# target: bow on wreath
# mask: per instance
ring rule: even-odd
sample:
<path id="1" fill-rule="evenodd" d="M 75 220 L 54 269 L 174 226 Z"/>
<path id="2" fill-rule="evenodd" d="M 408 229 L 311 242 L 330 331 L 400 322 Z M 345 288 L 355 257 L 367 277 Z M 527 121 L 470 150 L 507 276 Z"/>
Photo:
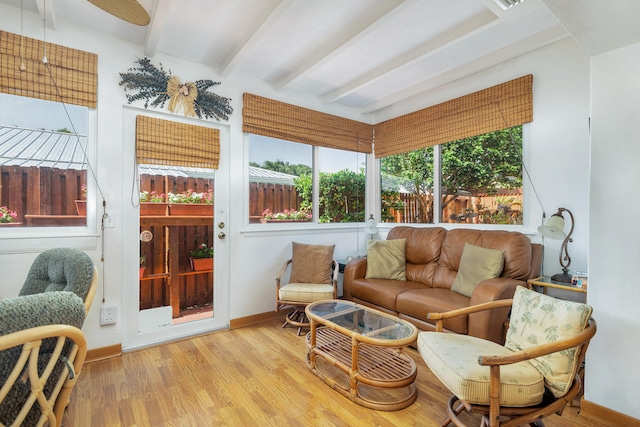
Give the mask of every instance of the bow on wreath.
<path id="1" fill-rule="evenodd" d="M 173 76 L 168 80 L 166 92 L 169 96 L 169 101 L 167 107 L 168 111 L 179 113 L 180 111 L 184 111 L 184 115 L 190 117 L 195 117 L 194 103 L 198 96 L 197 89 L 195 83 L 189 82 L 183 84 L 178 76 Z"/>
<path id="2" fill-rule="evenodd" d="M 152 64 L 148 58 L 143 58 L 136 61 L 138 68 L 129 68 L 128 72 L 120 73 L 121 78 L 120 85 L 124 87 L 125 92 L 129 90 L 136 90 L 136 93 L 126 95 L 129 104 L 138 100 L 145 100 L 144 108 L 148 108 L 149 103 L 153 106 L 162 108 L 168 100 L 167 109 L 172 112 L 183 112 L 185 116 L 203 118 L 214 118 L 218 120 L 228 120 L 229 116 L 233 111 L 230 105 L 231 99 L 206 91 L 212 86 L 220 84 L 211 80 L 199 80 L 195 82 L 182 83 L 181 79 L 164 70 L 161 64 L 159 69 Z"/>

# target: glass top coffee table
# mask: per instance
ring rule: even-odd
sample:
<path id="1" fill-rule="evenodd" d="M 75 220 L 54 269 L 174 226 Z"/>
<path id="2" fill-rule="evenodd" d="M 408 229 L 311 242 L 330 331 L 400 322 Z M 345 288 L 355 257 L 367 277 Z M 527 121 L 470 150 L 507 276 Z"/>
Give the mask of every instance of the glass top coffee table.
<path id="1" fill-rule="evenodd" d="M 412 358 L 403 353 L 402 348 L 414 342 L 418 333 L 417 328 L 409 322 L 368 307 L 341 300 L 326 300 L 309 304 L 306 308 L 306 313 L 310 321 L 310 330 L 306 338 L 308 351 L 307 362 L 309 369 L 331 387 L 360 405 L 373 409 L 391 411 L 405 408 L 416 400 L 417 392 L 414 382 L 417 374 L 416 365 Z"/>

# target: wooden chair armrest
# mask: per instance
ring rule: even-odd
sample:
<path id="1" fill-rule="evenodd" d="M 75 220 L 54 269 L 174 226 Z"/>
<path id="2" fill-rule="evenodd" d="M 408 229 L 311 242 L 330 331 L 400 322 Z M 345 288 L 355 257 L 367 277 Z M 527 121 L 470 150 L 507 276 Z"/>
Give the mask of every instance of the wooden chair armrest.
<path id="1" fill-rule="evenodd" d="M 487 310 L 498 308 L 509 307 L 512 305 L 512 299 L 503 299 L 466 307 L 463 308 L 440 313 L 428 313 L 427 318 L 434 320 L 442 319 L 446 319 L 459 316 L 477 312 Z"/>
<path id="2" fill-rule="evenodd" d="M 337 299 L 338 297 L 338 282 L 339 268 L 339 264 L 334 258 L 333 263 L 333 276 L 332 280 L 333 290 L 333 299 Z"/>
<path id="3" fill-rule="evenodd" d="M 510 307 L 512 304 L 513 299 L 503 299 L 475 305 L 441 313 L 428 313 L 426 318 L 436 321 L 436 332 L 442 332 L 443 324 L 443 320 L 463 315 L 497 308 Z"/>
<path id="4" fill-rule="evenodd" d="M 281 269 L 277 275 L 275 279 L 278 287 L 280 286 L 280 282 L 282 277 L 288 266 L 288 265 L 292 263 L 292 259 L 290 259 L 286 261 Z"/>
<path id="5" fill-rule="evenodd" d="M 588 342 L 595 334 L 597 327 L 596 323 L 594 319 L 590 319 L 587 327 L 581 332 L 574 337 L 536 346 L 507 355 L 501 356 L 478 356 L 478 364 L 485 366 L 493 366 L 506 365 L 528 360 L 567 349 L 583 345 Z"/>
<path id="6" fill-rule="evenodd" d="M 501 300 L 485 302 L 481 304 L 473 305 L 468 306 L 470 307 L 459 308 L 455 310 L 447 311 L 440 313 L 428 313 L 426 318 L 432 320 L 449 319 L 453 317 L 461 316 L 472 313 L 477 313 L 478 311 L 491 310 L 495 308 L 510 307 L 513 302 L 513 299 L 501 299 Z"/>
<path id="7" fill-rule="evenodd" d="M 335 259 L 332 261 L 333 269 L 333 275 L 332 282 L 334 285 L 334 287 L 338 287 L 337 286 L 339 271 L 339 264 Z"/>

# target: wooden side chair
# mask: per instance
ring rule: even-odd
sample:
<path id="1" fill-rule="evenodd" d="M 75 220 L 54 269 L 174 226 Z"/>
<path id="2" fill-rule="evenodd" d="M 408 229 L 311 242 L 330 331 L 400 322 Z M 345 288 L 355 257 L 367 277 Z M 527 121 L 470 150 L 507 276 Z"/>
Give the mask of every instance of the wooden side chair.
<path id="1" fill-rule="evenodd" d="M 94 297 L 98 281 L 97 269 L 88 255 L 80 250 L 65 248 L 58 248 L 45 251 L 38 255 L 32 264 L 18 296 L 0 300 L 0 425 L 15 426 L 39 425 L 60 426 L 63 414 L 86 357 L 87 347 L 86 339 L 81 329 Z"/>
<path id="2" fill-rule="evenodd" d="M 286 307 L 293 307 L 293 311 L 287 314 L 282 327 L 289 325 L 297 326 L 299 336 L 303 327 L 309 327 L 309 320 L 306 316 L 305 309 L 308 304 L 320 300 L 337 299 L 337 286 L 339 267 L 337 261 L 333 259 L 334 245 L 311 245 L 292 242 L 292 258 L 287 260 L 276 277 L 276 312 Z M 283 283 L 283 277 L 289 265 L 292 265 L 287 285 Z"/>
<path id="3" fill-rule="evenodd" d="M 418 350 L 430 369 L 453 394 L 447 405 L 448 418 L 440 425 L 466 426 L 459 416 L 464 411 L 482 416 L 481 426 L 504 427 L 526 425 L 541 426 L 543 418 L 555 413 L 561 416 L 564 409 L 577 395 L 581 388 L 581 380 L 577 372 L 583 361 L 589 343 L 596 331 L 596 323 L 591 317 L 592 309 L 590 305 L 556 299 L 519 286 L 516 290 L 513 300 L 502 300 L 444 313 L 431 313 L 430 317 L 436 320 L 437 332 L 421 332 L 418 337 Z M 508 305 L 512 307 L 509 327 L 504 346 L 471 336 L 441 332 L 443 320 L 459 315 Z"/>

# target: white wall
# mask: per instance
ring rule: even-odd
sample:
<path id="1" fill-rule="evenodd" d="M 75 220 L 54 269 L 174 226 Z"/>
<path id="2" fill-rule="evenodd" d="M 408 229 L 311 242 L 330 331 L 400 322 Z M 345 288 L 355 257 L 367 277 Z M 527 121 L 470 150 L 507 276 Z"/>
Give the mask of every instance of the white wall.
<path id="1" fill-rule="evenodd" d="M 591 145 L 591 193 L 589 230 L 591 242 L 589 255 L 590 273 L 589 302 L 594 306 L 594 316 L 598 323 L 598 331 L 587 353 L 586 388 L 585 398 L 590 401 L 640 419 L 640 403 L 636 393 L 640 379 L 637 358 L 640 351 L 640 287 L 638 281 L 640 277 L 640 222 L 636 216 L 640 209 L 640 200 L 636 197 L 640 176 L 640 72 L 640 43 L 593 57 L 591 63 L 591 112 L 592 122 Z M 590 369 L 593 365 L 602 369 Z"/>

